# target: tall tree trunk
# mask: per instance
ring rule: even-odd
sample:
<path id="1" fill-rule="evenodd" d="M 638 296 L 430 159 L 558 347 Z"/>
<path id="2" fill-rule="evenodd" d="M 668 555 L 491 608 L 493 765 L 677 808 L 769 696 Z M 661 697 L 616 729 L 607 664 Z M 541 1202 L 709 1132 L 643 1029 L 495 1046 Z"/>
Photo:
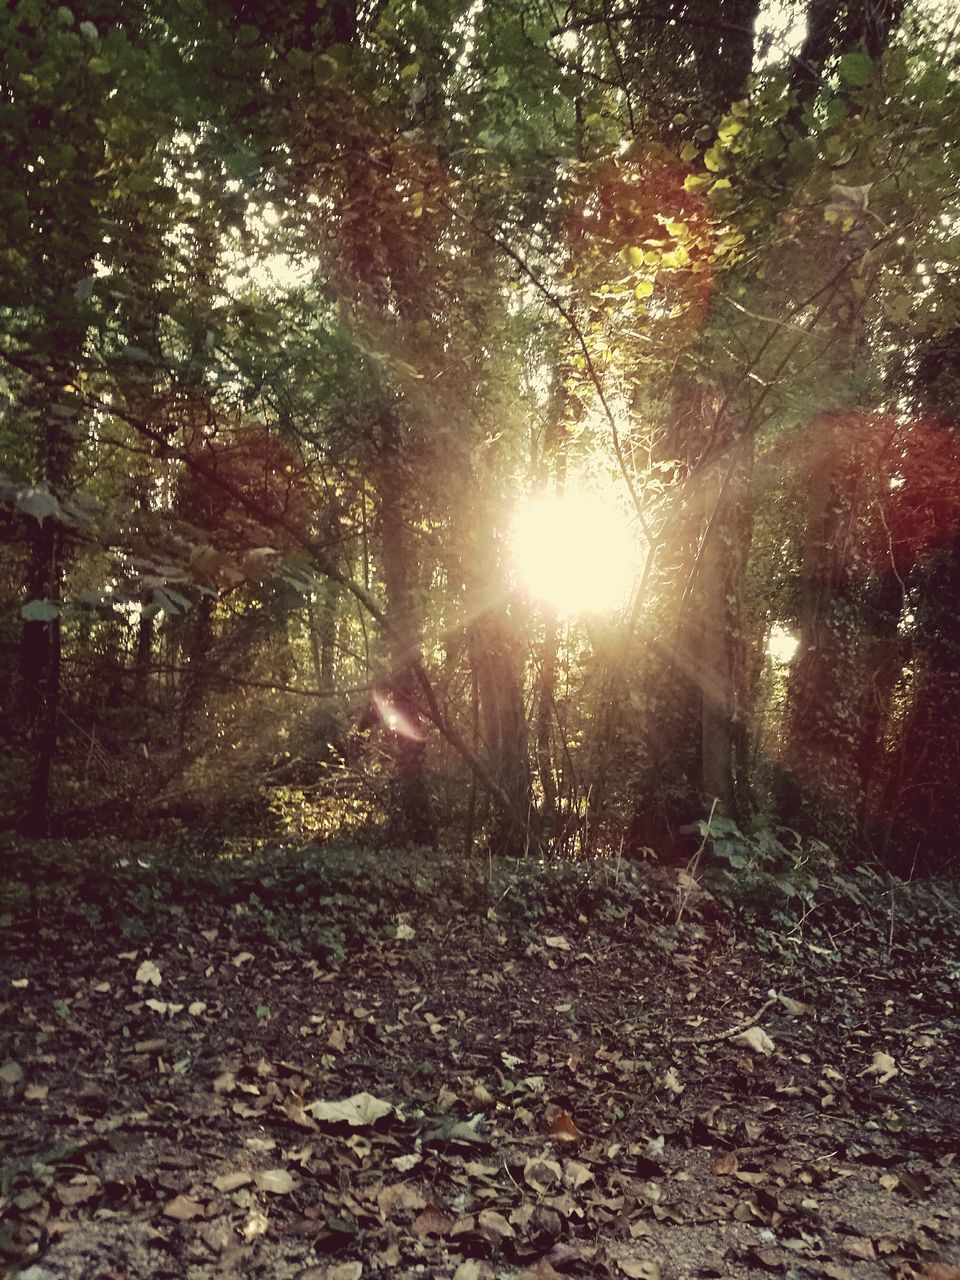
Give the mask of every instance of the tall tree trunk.
<path id="1" fill-rule="evenodd" d="M 856 554 L 859 537 L 861 490 L 866 465 L 856 415 L 835 415 L 821 423 L 811 436 L 812 458 L 807 477 L 809 495 L 802 572 L 799 647 L 790 672 L 783 760 L 784 772 L 782 798 L 786 820 L 803 833 L 813 834 L 840 849 L 854 844 L 863 797 L 856 750 L 861 738 L 861 670 L 862 600 L 858 594 L 860 570 Z"/>
<path id="2" fill-rule="evenodd" d="M 59 614 L 48 621 L 25 620 L 21 631 L 19 667 L 25 723 L 32 770 L 26 806 L 21 819 L 23 833 L 35 838 L 50 833 L 50 778 L 57 747 L 61 664 L 61 622 Z M 69 381 L 68 367 L 60 365 L 45 384 L 37 385 L 27 401 L 28 410 L 36 414 L 40 425 L 40 442 L 37 472 L 41 480 L 57 491 L 67 482 L 74 446 L 75 408 L 67 399 L 61 402 L 53 388 Z M 61 600 L 63 573 L 63 528 L 49 516 L 31 526 L 26 579 L 26 602 L 44 600 L 59 608 Z M 80 338 L 73 334 L 73 349 L 79 352 Z"/>
<path id="3" fill-rule="evenodd" d="M 955 535 L 947 546 L 932 555 L 921 571 L 922 584 L 916 610 L 913 673 L 909 707 L 901 730 L 896 766 L 891 772 L 884 799 L 884 809 L 893 839 L 886 857 L 890 868 L 905 875 L 917 870 L 938 875 L 949 871 L 956 858 L 956 835 L 960 821 L 960 681 L 960 535 Z"/>
<path id="4" fill-rule="evenodd" d="M 543 638 L 540 651 L 540 663 L 537 680 L 536 745 L 537 770 L 542 794 L 541 820 L 546 833 L 554 832 L 557 824 L 557 789 L 552 747 L 552 727 L 555 713 L 559 630 L 556 616 L 549 612 L 545 620 Z"/>
<path id="5" fill-rule="evenodd" d="M 416 728 L 419 684 L 414 665 L 420 654 L 421 632 L 416 550 L 413 531 L 412 495 L 414 491 L 409 462 L 403 449 L 401 424 L 393 413 L 387 410 L 380 418 L 377 456 L 380 546 L 387 600 L 388 638 L 391 666 L 389 695 L 412 729 Z M 388 838 L 392 843 L 434 846 L 437 836 L 437 823 L 425 773 L 425 740 L 418 734 L 397 731 L 392 736 L 394 771 L 392 782 L 393 801 L 388 824 Z"/>
<path id="6" fill-rule="evenodd" d="M 48 621 L 25 621 L 21 635 L 20 672 L 24 695 L 25 717 L 32 767 L 27 803 L 21 821 L 22 834 L 36 838 L 49 835 L 50 777 L 57 744 L 60 693 L 61 625 L 58 616 Z M 38 525 L 31 542 L 27 581 L 28 600 L 47 600 L 59 605 L 61 595 L 62 565 L 61 561 L 62 529 L 49 518 Z"/>
<path id="7" fill-rule="evenodd" d="M 182 688 L 179 721 L 179 732 L 181 749 L 186 747 L 190 732 L 208 690 L 212 649 L 214 641 L 214 599 L 203 593 L 185 619 L 186 641 L 184 648 L 184 656 L 187 669 Z"/>
<path id="8" fill-rule="evenodd" d="M 530 800 L 530 782 L 521 661 L 507 618 L 500 609 L 489 610 L 470 625 L 468 635 L 472 666 L 478 686 L 482 735 L 491 773 L 510 802 L 508 806 L 500 804 L 490 842 L 495 852 L 517 855 L 525 851 Z"/>
<path id="9" fill-rule="evenodd" d="M 335 688 L 336 674 L 336 652 L 339 618 L 339 590 L 334 582 L 328 581 L 325 585 L 321 606 L 319 670 L 320 688 L 325 692 L 332 694 Z"/>

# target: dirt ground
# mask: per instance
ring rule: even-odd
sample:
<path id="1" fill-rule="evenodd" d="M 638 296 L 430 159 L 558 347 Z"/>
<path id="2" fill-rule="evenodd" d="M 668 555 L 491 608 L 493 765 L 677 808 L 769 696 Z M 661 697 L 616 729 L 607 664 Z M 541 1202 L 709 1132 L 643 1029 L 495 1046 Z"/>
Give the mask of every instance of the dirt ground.
<path id="1" fill-rule="evenodd" d="M 661 885 L 660 910 L 550 921 L 520 932 L 504 925 L 496 909 L 441 919 L 415 912 L 335 965 L 306 955 L 299 943 L 252 934 L 239 911 L 188 915 L 162 939 L 134 948 L 102 931 L 81 941 L 10 926 L 2 937 L 0 1086 L 3 1177 L 0 1186 L 0 1263 L 21 1280 L 131 1280 L 148 1277 L 358 1280 L 362 1277 L 638 1277 L 644 1280 L 781 1276 L 787 1280 L 949 1277 L 960 1264 L 960 982 L 957 956 L 930 936 L 863 940 L 853 922 L 846 937 L 744 929 L 704 894 L 677 925 Z"/>

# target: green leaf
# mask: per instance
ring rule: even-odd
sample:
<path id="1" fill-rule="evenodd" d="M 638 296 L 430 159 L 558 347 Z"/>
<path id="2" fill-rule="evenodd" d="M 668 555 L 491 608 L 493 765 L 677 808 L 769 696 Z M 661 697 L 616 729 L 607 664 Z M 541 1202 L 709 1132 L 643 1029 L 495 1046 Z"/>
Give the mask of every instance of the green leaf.
<path id="1" fill-rule="evenodd" d="M 726 167 L 726 162 L 722 153 L 718 147 L 712 145 L 705 153 L 703 158 L 706 168 L 713 172 L 717 172 Z"/>
<path id="2" fill-rule="evenodd" d="M 25 621 L 36 622 L 49 622 L 60 616 L 60 605 L 57 601 L 45 600 L 33 600 L 21 606 L 21 616 Z"/>
<path id="3" fill-rule="evenodd" d="M 644 279 L 640 281 L 637 285 L 634 291 L 636 298 L 641 299 L 650 296 L 654 290 L 654 285 L 652 281 Z"/>
<path id="4" fill-rule="evenodd" d="M 844 54 L 839 61 L 839 72 L 842 82 L 853 88 L 860 88 L 869 84 L 873 78 L 875 70 L 873 61 L 867 54 L 861 51 L 855 51 Z"/>

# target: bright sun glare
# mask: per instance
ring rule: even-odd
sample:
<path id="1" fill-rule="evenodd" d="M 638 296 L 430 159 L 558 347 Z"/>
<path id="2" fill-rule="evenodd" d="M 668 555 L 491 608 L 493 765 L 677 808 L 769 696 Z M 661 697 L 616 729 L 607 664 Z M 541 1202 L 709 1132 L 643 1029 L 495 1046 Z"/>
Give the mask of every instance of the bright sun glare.
<path id="1" fill-rule="evenodd" d="M 613 611 L 627 604 L 636 578 L 638 563 L 637 536 L 613 493 L 569 489 L 564 495 L 547 495 L 531 499 L 519 511 L 513 528 L 512 557 L 518 580 L 527 591 L 562 616 Z"/>

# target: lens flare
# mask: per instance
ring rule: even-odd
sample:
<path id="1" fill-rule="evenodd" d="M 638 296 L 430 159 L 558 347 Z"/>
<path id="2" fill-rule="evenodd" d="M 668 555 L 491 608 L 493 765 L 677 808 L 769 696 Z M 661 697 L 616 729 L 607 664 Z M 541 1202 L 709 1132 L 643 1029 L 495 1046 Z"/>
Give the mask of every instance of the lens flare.
<path id="1" fill-rule="evenodd" d="M 520 586 L 562 616 L 610 612 L 628 604 L 638 571 L 638 539 L 614 494 L 587 489 L 569 489 L 565 494 L 534 497 L 519 510 L 513 527 L 512 560 Z"/>

